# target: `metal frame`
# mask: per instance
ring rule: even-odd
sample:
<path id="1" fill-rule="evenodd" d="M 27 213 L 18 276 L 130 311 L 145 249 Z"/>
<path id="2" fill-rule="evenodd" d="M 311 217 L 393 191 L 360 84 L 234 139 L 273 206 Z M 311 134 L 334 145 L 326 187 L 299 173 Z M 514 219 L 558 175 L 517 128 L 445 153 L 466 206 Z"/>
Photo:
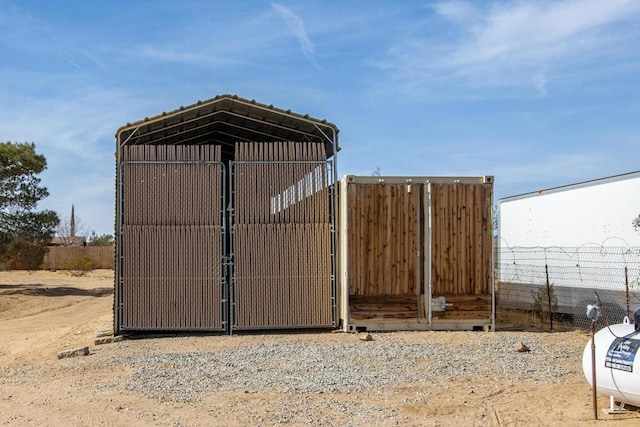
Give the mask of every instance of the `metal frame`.
<path id="1" fill-rule="evenodd" d="M 342 322 L 339 326 L 346 332 L 349 332 L 350 320 L 349 297 L 349 290 L 348 285 L 349 281 L 348 270 L 349 248 L 348 243 L 348 234 L 347 195 L 347 181 L 346 177 L 335 184 L 340 190 L 339 209 L 339 220 L 338 237 L 339 245 L 338 284 L 339 284 L 337 293 L 340 303 L 340 309 L 337 319 Z"/>
<path id="2" fill-rule="evenodd" d="M 454 183 L 469 184 L 478 184 L 493 183 L 493 176 L 461 177 L 422 176 L 418 177 L 412 176 L 365 176 L 345 175 L 343 179 L 350 183 L 361 184 L 382 184 L 386 183 L 393 184 L 407 184 L 411 183 L 416 184 L 450 184 Z"/>
<path id="3" fill-rule="evenodd" d="M 117 236 L 116 255 L 116 289 L 114 297 L 115 310 L 114 322 L 115 332 L 147 330 L 167 330 L 163 328 L 123 328 L 123 307 L 122 294 L 124 285 L 123 268 L 123 241 L 124 195 L 124 164 L 216 164 L 221 166 L 222 186 L 220 195 L 221 199 L 221 209 L 220 213 L 221 223 L 222 252 L 221 267 L 222 272 L 221 281 L 222 290 L 221 329 L 181 328 L 170 328 L 175 330 L 193 331 L 197 330 L 218 331 L 227 331 L 230 323 L 228 316 L 229 294 L 229 287 L 225 272 L 226 261 L 224 256 L 227 252 L 226 237 L 227 232 L 225 214 L 226 186 L 226 169 L 224 163 L 217 161 L 172 161 L 164 160 L 158 161 L 123 161 L 119 163 L 117 168 L 118 178 L 118 199 L 116 217 Z M 117 158 L 120 159 L 121 154 L 119 149 Z"/>
<path id="4" fill-rule="evenodd" d="M 427 318 L 428 325 L 431 326 L 433 320 L 431 303 L 433 290 L 432 285 L 432 217 L 431 181 L 423 186 L 424 196 L 425 231 L 425 242 L 424 246 L 425 250 L 425 260 L 424 267 L 425 287 L 424 298 L 425 310 L 425 314 Z"/>
<path id="5" fill-rule="evenodd" d="M 158 129 L 149 131 L 143 134 L 139 134 L 137 138 L 146 137 L 157 133 L 164 132 L 169 129 L 204 120 L 208 117 L 214 117 L 220 114 L 224 114 L 243 119 L 247 119 L 247 117 L 227 110 L 217 110 L 203 117 L 199 117 L 187 120 Z M 257 119 L 251 119 L 251 121 L 258 123 L 285 130 L 289 132 L 294 132 L 305 137 L 307 141 L 317 140 L 318 136 L 304 132 L 290 129 L 280 125 Z M 243 130 L 244 128 L 240 125 L 221 120 L 214 120 L 202 125 L 199 125 L 188 129 L 189 133 L 200 129 L 204 129 L 213 125 L 222 125 Z M 279 139 L 277 135 L 253 129 L 250 132 L 274 139 Z M 165 144 L 168 145 L 189 145 L 184 143 L 189 139 L 180 139 L 179 143 Z M 215 131 L 198 135 L 190 138 L 191 139 L 219 132 L 224 133 L 219 131 Z M 227 134 L 234 138 L 247 140 L 249 142 L 253 141 L 236 135 Z M 128 138 L 133 138 L 134 132 Z M 171 134 L 169 137 L 175 136 Z"/>
<path id="6" fill-rule="evenodd" d="M 233 335 L 235 320 L 234 280 L 235 257 L 233 228 L 235 215 L 234 166 L 238 164 L 308 164 L 327 165 L 327 187 L 329 191 L 329 218 L 331 230 L 331 260 L 332 268 L 331 275 L 332 327 L 336 327 L 338 320 L 337 283 L 336 223 L 335 205 L 337 197 L 336 191 L 337 183 L 334 179 L 338 175 L 334 165 L 336 156 L 325 161 L 317 160 L 306 161 L 258 160 L 229 161 L 229 168 L 228 213 L 230 244 L 228 253 L 229 276 L 228 283 L 229 301 L 229 325 L 228 332 Z M 289 329 L 320 328 L 324 328 L 326 325 L 307 325 L 303 326 L 290 326 Z M 253 330 L 274 329 L 268 325 L 264 327 L 250 327 L 234 328 L 238 330 Z"/>
<path id="7" fill-rule="evenodd" d="M 332 157 L 326 161 L 330 163 L 333 181 L 329 188 L 332 196 L 330 201 L 331 219 L 331 230 L 332 272 L 332 298 L 334 306 L 333 315 L 333 328 L 338 327 L 339 319 L 339 312 L 338 295 L 339 291 L 338 280 L 338 254 L 339 250 L 338 243 L 338 230 L 340 226 L 341 218 L 335 214 L 335 207 L 339 206 L 340 198 L 340 189 L 337 168 L 337 154 L 340 149 L 338 144 L 337 129 L 333 126 L 329 126 L 332 134 L 331 138 L 323 131 L 317 123 L 313 123 L 316 128 L 332 145 Z"/>
<path id="8" fill-rule="evenodd" d="M 327 157 L 335 156 L 340 149 L 338 145 L 337 127 L 333 124 L 324 120 L 315 119 L 309 116 L 293 113 L 289 110 L 284 110 L 233 95 L 220 95 L 205 101 L 199 101 L 195 104 L 150 118 L 126 125 L 118 129 L 116 137 L 119 145 L 125 132 L 131 132 L 126 138 L 125 144 L 137 134 L 138 139 L 153 134 L 194 122 L 225 113 L 242 121 L 247 124 L 233 124 L 226 121 L 210 122 L 202 126 L 187 130 L 187 132 L 211 126 L 217 123 L 233 126 L 242 131 L 255 134 L 264 134 L 276 141 L 313 141 L 324 142 L 326 147 L 331 147 L 333 152 L 327 153 Z M 146 132 L 139 129 L 158 123 L 176 118 L 197 111 L 203 113 L 199 116 L 164 126 L 159 129 Z M 285 132 L 299 135 L 304 138 L 293 138 L 279 134 L 267 134 L 260 129 L 246 126 L 250 123 L 277 128 Z M 234 140 L 249 140 L 258 142 L 257 138 L 245 138 L 233 133 Z M 276 118 L 283 118 L 296 124 L 288 126 Z M 163 144 L 160 138 L 150 143 L 157 144 Z M 230 142 L 216 141 L 219 144 L 228 146 Z M 302 129 L 301 123 L 308 125 L 307 129 Z M 264 117 L 257 117 L 256 112 L 262 113 Z M 318 134 L 310 133 L 313 128 L 317 130 Z M 177 133 L 166 137 L 168 138 L 175 137 Z M 185 140 L 179 140 L 178 144 L 183 144 Z M 210 139 L 203 143 L 211 143 Z M 275 121 L 268 121 L 271 117 Z M 245 109 L 249 111 L 239 111 Z"/>
<path id="9" fill-rule="evenodd" d="M 233 310 L 231 303 L 233 296 L 233 269 L 232 226 L 233 206 L 230 202 L 231 194 L 225 194 L 232 184 L 225 181 L 228 173 L 231 180 L 231 169 L 234 157 L 232 151 L 237 141 L 266 142 L 260 140 L 304 142 L 309 141 L 322 143 L 328 158 L 327 164 L 331 169 L 332 182 L 328 185 L 330 201 L 331 228 L 332 300 L 334 325 L 338 318 L 337 285 L 337 229 L 339 222 L 336 212 L 339 198 L 337 167 L 338 139 L 339 129 L 332 123 L 260 103 L 233 95 L 218 95 L 216 97 L 149 118 L 121 126 L 116 133 L 116 207 L 115 233 L 118 238 L 116 249 L 116 270 L 114 300 L 114 330 L 119 333 L 122 314 L 120 304 L 122 287 L 123 250 L 122 241 L 123 222 L 122 213 L 122 168 L 123 147 L 127 145 L 221 145 L 223 168 L 222 223 L 223 237 L 223 272 L 226 282 L 224 300 L 228 307 L 223 313 L 227 316 L 227 330 L 231 329 Z M 227 161 L 231 166 L 224 170 Z M 151 140 L 151 135 L 160 137 Z"/>

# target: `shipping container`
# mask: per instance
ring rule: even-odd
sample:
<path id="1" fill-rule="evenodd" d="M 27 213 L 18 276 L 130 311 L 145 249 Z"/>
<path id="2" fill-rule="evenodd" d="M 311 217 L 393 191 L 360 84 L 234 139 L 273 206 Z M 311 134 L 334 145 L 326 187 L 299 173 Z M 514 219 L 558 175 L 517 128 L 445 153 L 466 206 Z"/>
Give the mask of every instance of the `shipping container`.
<path id="1" fill-rule="evenodd" d="M 495 316 L 493 270 L 492 208 L 493 182 L 492 176 L 472 177 L 367 177 L 346 175 L 340 182 L 339 269 L 340 324 L 345 331 L 362 330 L 461 330 L 493 329 Z"/>

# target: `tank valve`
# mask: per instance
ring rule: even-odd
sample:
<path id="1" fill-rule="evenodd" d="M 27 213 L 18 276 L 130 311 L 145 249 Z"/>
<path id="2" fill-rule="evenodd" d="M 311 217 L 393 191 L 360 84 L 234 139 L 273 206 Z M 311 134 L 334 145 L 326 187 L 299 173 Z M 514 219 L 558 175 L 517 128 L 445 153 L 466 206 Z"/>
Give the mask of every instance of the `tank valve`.
<path id="1" fill-rule="evenodd" d="M 597 321 L 597 320 L 599 316 L 599 307 L 596 305 L 594 305 L 588 304 L 586 314 L 587 318 L 593 322 Z"/>

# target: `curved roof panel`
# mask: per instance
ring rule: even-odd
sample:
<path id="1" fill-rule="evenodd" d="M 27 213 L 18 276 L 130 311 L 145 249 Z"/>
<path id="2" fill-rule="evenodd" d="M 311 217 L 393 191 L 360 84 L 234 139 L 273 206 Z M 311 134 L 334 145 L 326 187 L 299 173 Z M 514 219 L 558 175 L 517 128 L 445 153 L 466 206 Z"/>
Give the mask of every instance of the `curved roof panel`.
<path id="1" fill-rule="evenodd" d="M 123 126 L 115 133 L 118 147 L 125 145 L 181 145 L 218 144 L 222 146 L 223 157 L 233 158 L 235 142 L 264 142 L 287 141 L 302 142 L 306 141 L 324 143 L 328 158 L 338 152 L 338 128 L 332 123 L 260 103 L 233 95 L 219 95 L 214 98 L 197 103 Z"/>

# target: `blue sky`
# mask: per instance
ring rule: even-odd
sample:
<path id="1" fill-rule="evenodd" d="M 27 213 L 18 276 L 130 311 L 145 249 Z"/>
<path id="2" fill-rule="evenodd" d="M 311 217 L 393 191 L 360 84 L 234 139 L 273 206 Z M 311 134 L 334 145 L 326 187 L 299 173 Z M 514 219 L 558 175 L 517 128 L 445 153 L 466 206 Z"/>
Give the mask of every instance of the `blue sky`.
<path id="1" fill-rule="evenodd" d="M 0 0 L 0 141 L 33 141 L 50 164 L 42 178 L 52 195 L 39 205 L 68 216 L 72 202 L 86 226 L 100 233 L 113 233 L 115 131 L 122 125 L 221 94 L 229 93 L 333 122 L 340 128 L 339 174 L 370 175 L 378 166 L 383 175 L 495 175 L 495 199 L 539 189 L 640 170 L 640 0 L 478 1 L 237 1 L 68 1 Z"/>

